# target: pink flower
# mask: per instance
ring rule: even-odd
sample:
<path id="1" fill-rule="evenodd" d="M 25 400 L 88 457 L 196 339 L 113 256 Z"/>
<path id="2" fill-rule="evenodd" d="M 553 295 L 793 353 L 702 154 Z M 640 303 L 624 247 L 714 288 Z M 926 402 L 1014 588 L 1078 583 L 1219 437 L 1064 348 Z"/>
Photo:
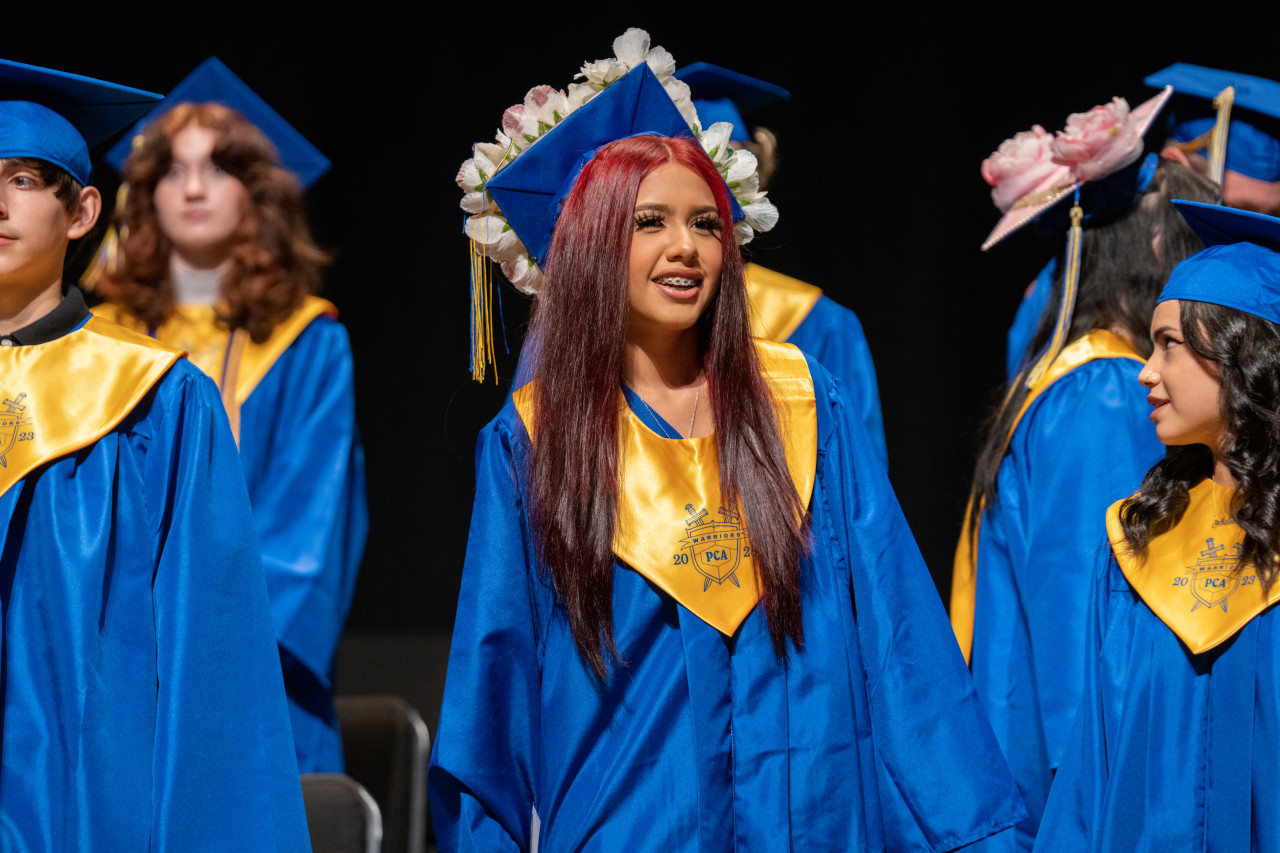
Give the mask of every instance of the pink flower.
<path id="1" fill-rule="evenodd" d="M 1053 137 L 1039 125 L 1035 125 L 1031 130 L 1018 133 L 1013 138 L 1005 140 L 981 165 L 981 176 L 993 187 L 992 196 L 993 202 L 1000 211 L 1005 212 L 1019 200 L 1042 185 L 1046 179 L 1061 171 L 1061 167 L 1052 160 L 1050 148 Z"/>
<path id="2" fill-rule="evenodd" d="M 1123 98 L 1115 97 L 1109 104 L 1096 106 L 1086 113 L 1077 113 L 1069 116 L 1066 129 L 1058 133 L 1051 146 L 1054 161 L 1071 168 L 1080 182 L 1104 178 L 1135 161 L 1142 154 L 1143 146 L 1137 122 L 1131 118 L 1128 104 Z"/>

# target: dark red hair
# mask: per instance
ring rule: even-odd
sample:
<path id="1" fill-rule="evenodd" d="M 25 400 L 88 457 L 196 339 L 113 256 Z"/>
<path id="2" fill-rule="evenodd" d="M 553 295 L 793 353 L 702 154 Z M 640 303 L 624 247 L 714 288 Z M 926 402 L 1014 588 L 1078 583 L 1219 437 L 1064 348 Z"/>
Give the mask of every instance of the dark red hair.
<path id="1" fill-rule="evenodd" d="M 279 165 L 275 148 L 260 130 L 239 113 L 216 103 L 180 103 L 151 123 L 138 139 L 122 173 L 128 187 L 125 203 L 114 219 L 123 236 L 121 265 L 98 285 L 103 294 L 154 329 L 172 314 L 174 300 L 168 265 L 173 244 L 160 228 L 154 201 L 155 187 L 170 167 L 172 138 L 191 124 L 214 131 L 213 162 L 245 185 L 250 203 L 235 234 L 231 269 L 222 283 L 224 321 L 230 329 L 244 328 L 255 342 L 266 340 L 275 325 L 291 316 L 306 295 L 319 291 L 320 269 L 329 259 L 313 242 L 306 222 L 302 190 L 294 176 Z"/>
<path id="2" fill-rule="evenodd" d="M 635 201 L 642 180 L 660 166 L 673 162 L 693 170 L 712 189 L 722 222 L 723 258 L 719 291 L 698 322 L 699 342 L 714 418 L 722 503 L 732 507 L 740 499 L 761 585 L 770 632 L 779 658 L 786 657 L 788 637 L 797 648 L 803 645 L 798 563 L 807 537 L 807 521 L 786 464 L 773 398 L 761 374 L 751 336 L 742 258 L 733 235 L 729 192 L 712 161 L 693 139 L 642 136 L 619 140 L 601 148 L 583 170 L 563 206 L 543 268 L 546 280 L 535 306 L 529 339 L 539 342 L 534 364 L 536 409 L 541 427 L 536 430 L 529 488 L 532 528 L 538 555 L 565 608 L 573 637 L 585 661 L 603 679 L 606 653 L 619 661 L 612 628 L 613 537 L 618 491 L 618 409 L 628 308 L 628 267 Z"/>

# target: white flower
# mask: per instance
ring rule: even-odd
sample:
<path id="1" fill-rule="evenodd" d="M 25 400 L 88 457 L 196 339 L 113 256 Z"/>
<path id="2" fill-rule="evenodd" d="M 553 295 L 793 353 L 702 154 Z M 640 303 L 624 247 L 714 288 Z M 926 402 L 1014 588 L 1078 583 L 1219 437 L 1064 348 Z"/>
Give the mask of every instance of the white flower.
<path id="1" fill-rule="evenodd" d="M 727 122 L 718 122 L 703 130 L 700 141 L 707 154 L 719 168 L 732 156 L 732 150 L 729 146 L 729 140 L 734 125 Z"/>
<path id="2" fill-rule="evenodd" d="M 517 289 L 528 295 L 536 295 L 541 286 L 543 278 L 539 269 L 530 257 L 523 252 L 513 260 L 501 262 L 500 266 L 504 275 Z"/>
<path id="3" fill-rule="evenodd" d="M 766 199 L 764 193 L 755 193 L 756 199 L 739 201 L 745 215 L 744 221 L 757 232 L 765 232 L 770 230 L 776 225 L 779 215 L 776 207 Z"/>
<path id="4" fill-rule="evenodd" d="M 596 96 L 601 90 L 594 87 L 588 83 L 571 83 L 567 91 L 568 104 L 570 112 L 574 111 Z"/>
<path id="5" fill-rule="evenodd" d="M 744 182 L 750 177 L 757 174 L 757 160 L 754 154 L 746 149 L 732 150 L 733 154 L 728 163 L 727 180 L 731 185 L 735 182 Z"/>
<path id="6" fill-rule="evenodd" d="M 527 93 L 523 103 L 525 120 L 547 125 L 547 129 L 556 125 L 570 112 L 568 99 L 565 93 L 550 86 L 544 85 L 533 88 Z"/>
<path id="7" fill-rule="evenodd" d="M 754 237 L 754 231 L 749 223 L 745 219 L 738 222 L 734 227 L 734 234 L 737 244 L 744 245 L 750 242 Z"/>
<path id="8" fill-rule="evenodd" d="M 613 49 L 616 57 L 629 68 L 633 68 L 645 61 L 650 52 L 649 48 L 650 42 L 649 34 L 643 29 L 633 27 L 628 29 L 625 33 L 614 40 Z"/>
<path id="9" fill-rule="evenodd" d="M 479 246 L 483 247 L 485 254 L 490 258 L 500 262 L 516 258 L 524 249 L 514 231 L 503 217 L 495 212 L 468 217 L 464 225 L 464 233 Z"/>
<path id="10" fill-rule="evenodd" d="M 615 59 L 604 59 L 584 64 L 576 78 L 584 78 L 590 86 L 598 90 L 605 88 L 626 74 L 629 69 L 626 64 Z"/>
<path id="11" fill-rule="evenodd" d="M 644 59 L 657 78 L 665 83 L 668 78 L 672 78 L 676 69 L 676 62 L 673 56 L 664 48 L 658 46 L 648 51 Z M 687 84 L 683 84 L 683 81 L 676 81 L 682 83 L 687 90 Z"/>

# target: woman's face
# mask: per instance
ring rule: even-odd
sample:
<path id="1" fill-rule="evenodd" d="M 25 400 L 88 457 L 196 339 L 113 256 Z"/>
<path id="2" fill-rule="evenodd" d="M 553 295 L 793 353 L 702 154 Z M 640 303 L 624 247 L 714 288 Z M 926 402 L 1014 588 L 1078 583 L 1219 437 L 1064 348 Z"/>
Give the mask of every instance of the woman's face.
<path id="1" fill-rule="evenodd" d="M 628 336 L 677 333 L 692 329 L 719 289 L 722 258 L 721 234 L 723 226 L 712 191 L 698 174 L 683 165 L 668 162 L 650 173 L 640 184 L 635 204 L 629 268 L 629 295 Z"/>
<path id="2" fill-rule="evenodd" d="M 1220 406 L 1220 379 L 1214 364 L 1201 357 L 1186 344 L 1180 321 L 1180 303 L 1176 299 L 1157 304 L 1152 321 L 1150 334 L 1155 350 L 1139 375 L 1140 382 L 1151 391 L 1147 400 L 1155 407 L 1149 418 L 1156 424 L 1157 438 L 1166 445 L 1204 444 L 1216 452 L 1226 434 Z"/>
<path id="3" fill-rule="evenodd" d="M 170 167 L 157 184 L 154 197 L 160 228 L 173 244 L 175 254 L 188 265 L 200 268 L 214 268 L 227 259 L 233 246 L 233 237 L 248 207 L 248 192 L 240 181 L 213 163 L 212 158 L 216 137 L 214 130 L 190 123 L 173 136 L 171 143 L 172 159 Z"/>

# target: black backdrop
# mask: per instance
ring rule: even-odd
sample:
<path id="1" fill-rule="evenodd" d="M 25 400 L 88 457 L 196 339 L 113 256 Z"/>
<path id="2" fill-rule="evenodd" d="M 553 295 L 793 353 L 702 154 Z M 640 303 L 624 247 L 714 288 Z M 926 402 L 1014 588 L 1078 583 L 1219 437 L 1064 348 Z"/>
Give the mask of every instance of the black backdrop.
<path id="1" fill-rule="evenodd" d="M 449 630 L 459 582 L 473 489 L 472 455 L 477 432 L 502 404 L 505 386 L 475 386 L 468 374 L 468 261 L 454 176 L 472 141 L 491 139 L 503 110 L 536 84 L 567 85 L 582 61 L 611 55 L 611 40 L 629 26 L 642 26 L 681 63 L 709 60 L 785 85 L 794 100 L 757 118 L 780 136 L 783 161 L 772 195 L 783 215 L 777 229 L 751 246 L 754 259 L 818 285 L 860 314 L 877 363 L 894 486 L 944 596 L 980 418 L 1002 376 L 1004 335 L 1022 289 L 1055 248 L 1028 233 L 984 256 L 977 247 L 997 218 L 977 166 L 1002 139 L 1037 122 L 1054 131 L 1074 112 L 1123 94 L 1134 105 L 1148 95 L 1142 76 L 1178 59 L 1280 78 L 1275 20 L 1242 25 L 1243 8 L 1214 4 L 1231 23 L 1178 21 L 1094 6 L 1067 18 L 1068 5 L 924 13 L 918 4 L 849 7 L 855 23 L 841 26 L 812 4 L 778 4 L 767 19 L 726 3 L 611 6 L 493 3 L 428 10 L 378 2 L 345 5 L 329 15 L 317 3 L 291 8 L 261 2 L 201 6 L 103 5 L 87 18 L 47 21 L 40 16 L 66 14 L 58 4 L 9 11 L 2 56 L 165 92 L 207 55 L 217 55 L 326 153 L 335 166 L 309 193 L 314 233 L 336 257 L 325 287 L 350 331 L 357 361 L 357 404 L 367 452 L 372 528 L 349 628 L 410 633 Z M 508 287 L 501 298 L 509 339 L 517 346 L 528 302 Z M 1108 32 L 1081 35 L 1106 13 Z M 99 184 L 111 191 L 114 177 L 102 166 Z"/>

